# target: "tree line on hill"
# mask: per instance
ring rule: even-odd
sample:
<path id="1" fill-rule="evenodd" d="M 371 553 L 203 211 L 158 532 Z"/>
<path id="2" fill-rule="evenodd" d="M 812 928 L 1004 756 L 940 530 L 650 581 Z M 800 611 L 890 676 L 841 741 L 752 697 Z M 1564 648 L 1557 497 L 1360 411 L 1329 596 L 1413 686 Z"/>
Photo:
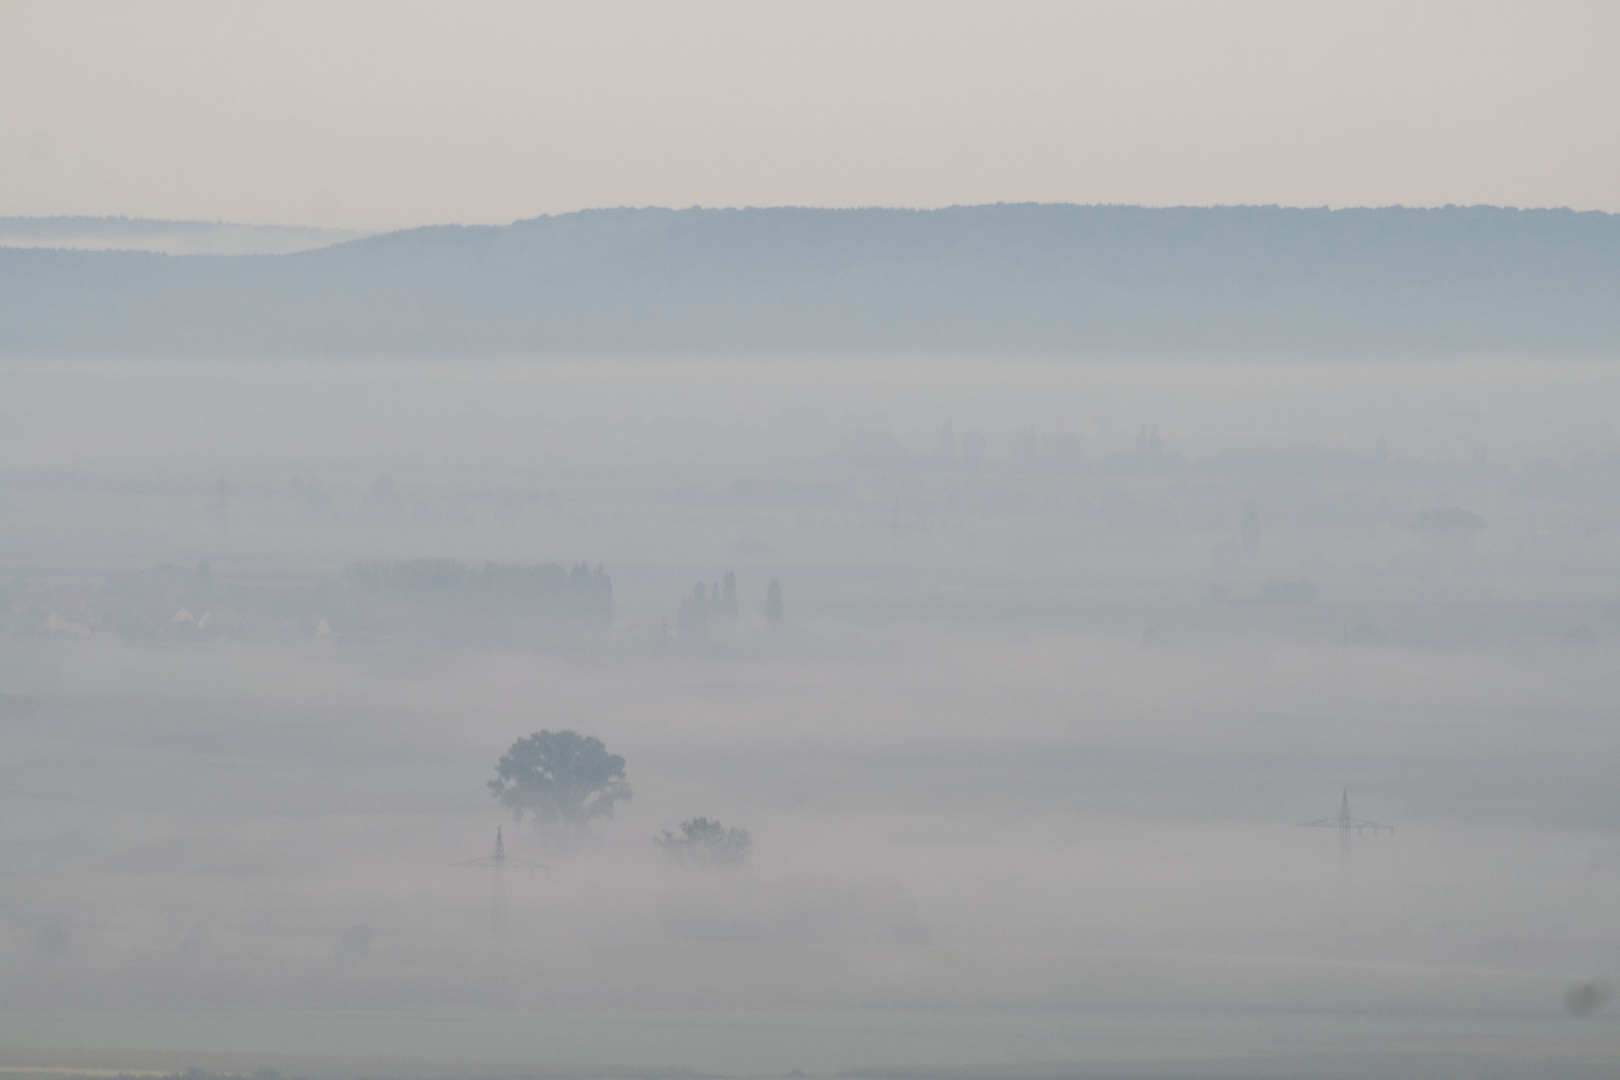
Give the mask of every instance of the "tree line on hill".
<path id="1" fill-rule="evenodd" d="M 1327 210 L 1271 207 L 1163 208 L 1028 204 L 930 209 L 593 210 L 489 227 L 445 226 L 410 230 L 284 255 L 170 256 L 128 251 L 0 250 L 0 353 L 96 352 L 233 353 L 659 352 L 831 349 L 1055 352 L 1197 350 L 1405 351 L 1603 349 L 1620 343 L 1620 216 L 1591 212 L 1468 207 Z"/>

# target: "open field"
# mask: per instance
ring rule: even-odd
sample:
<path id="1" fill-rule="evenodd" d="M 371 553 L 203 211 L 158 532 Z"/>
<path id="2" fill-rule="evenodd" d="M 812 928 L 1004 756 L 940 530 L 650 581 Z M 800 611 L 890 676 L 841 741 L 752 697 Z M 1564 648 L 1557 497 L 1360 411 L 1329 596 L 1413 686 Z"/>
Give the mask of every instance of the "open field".
<path id="1" fill-rule="evenodd" d="M 1620 1051 L 1613 1011 L 1571 1016 L 1566 991 L 1620 975 L 1620 841 L 1612 779 L 1620 762 L 1620 376 L 1595 363 L 1496 358 L 1294 366 L 1283 360 L 1075 362 L 778 359 L 740 362 L 16 362 L 0 396 L 0 1075 L 23 1078 L 197 1068 L 294 1076 L 723 1075 L 1283 1077 L 1517 1076 L 1611 1076 Z M 512 740 L 541 728 L 581 730 L 625 757 L 634 795 L 584 843 L 562 847 L 506 816 L 484 786 Z M 353 567 L 418 560 L 598 568 L 611 582 L 610 618 L 497 606 L 483 593 L 367 593 Z M 709 875 L 668 866 L 651 838 L 698 814 L 752 831 L 749 865 Z M 1357 815 L 1397 825 L 1395 836 L 1358 837 L 1347 871 L 1330 832 L 1295 825 L 1333 814 L 1346 787 Z M 737 613 L 708 598 L 701 623 L 682 599 L 733 573 Z M 456 867 L 488 853 L 499 824 L 511 855 L 548 869 Z M 780 582 L 784 620 L 765 618 L 768 582 Z"/>

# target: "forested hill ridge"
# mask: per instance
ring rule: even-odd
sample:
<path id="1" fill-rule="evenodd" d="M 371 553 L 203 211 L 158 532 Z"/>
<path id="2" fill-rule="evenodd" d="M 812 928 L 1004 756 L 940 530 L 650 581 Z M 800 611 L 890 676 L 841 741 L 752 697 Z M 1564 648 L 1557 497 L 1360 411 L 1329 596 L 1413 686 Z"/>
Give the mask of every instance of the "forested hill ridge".
<path id="1" fill-rule="evenodd" d="M 914 211 L 885 209 L 593 210 L 488 227 L 429 226 L 292 254 L 225 256 L 0 249 L 0 351 L 7 353 L 623 353 L 810 349 L 1057 353 L 1184 350 L 1417 351 L 1608 351 L 1620 346 L 1620 216 L 1605 213 L 1468 207 L 1429 209 L 1148 208 L 1029 204 Z"/>

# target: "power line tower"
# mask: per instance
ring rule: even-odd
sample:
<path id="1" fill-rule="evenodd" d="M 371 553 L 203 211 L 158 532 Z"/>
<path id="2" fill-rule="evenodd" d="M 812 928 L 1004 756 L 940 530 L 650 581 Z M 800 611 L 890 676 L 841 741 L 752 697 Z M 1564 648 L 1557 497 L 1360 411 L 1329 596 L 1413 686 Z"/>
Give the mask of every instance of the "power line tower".
<path id="1" fill-rule="evenodd" d="M 1375 837 L 1385 830 L 1393 837 L 1394 826 L 1351 817 L 1346 788 L 1342 793 L 1340 810 L 1337 817 L 1302 823 L 1298 827 L 1325 828 L 1338 829 L 1341 882 L 1339 894 L 1341 923 L 1346 930 L 1349 926 L 1352 903 L 1351 856 L 1351 838 L 1352 830 L 1358 837 L 1370 829 Z"/>
<path id="2" fill-rule="evenodd" d="M 226 475 L 221 474 L 218 481 L 219 539 L 218 543 L 220 555 L 224 555 L 227 549 L 228 543 L 229 509 L 230 488 Z"/>
<path id="3" fill-rule="evenodd" d="M 493 856 L 453 864 L 462 867 L 488 867 L 493 869 L 493 883 L 490 924 L 490 933 L 492 957 L 498 966 L 501 957 L 505 918 L 505 871 L 508 866 L 526 869 L 530 871 L 547 869 L 546 865 L 508 858 L 505 851 L 502 830 L 498 825 Z"/>

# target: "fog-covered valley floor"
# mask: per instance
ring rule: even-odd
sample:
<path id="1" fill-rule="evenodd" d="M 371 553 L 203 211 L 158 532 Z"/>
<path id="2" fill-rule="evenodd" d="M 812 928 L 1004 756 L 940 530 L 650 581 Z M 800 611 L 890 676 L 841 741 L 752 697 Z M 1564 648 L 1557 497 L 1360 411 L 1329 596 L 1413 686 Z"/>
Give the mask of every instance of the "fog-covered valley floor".
<path id="1" fill-rule="evenodd" d="M 1620 373 L 1600 363 L 1529 358 L 1052 360 L 851 357 L 628 361 L 9 361 L 0 397 L 0 1066 L 73 1051 L 243 1062 L 257 1053 L 341 1076 L 340 1059 L 501 1072 L 687 1069 L 731 1074 L 952 1069 L 963 1075 L 1398 1076 L 1611 1076 L 1620 1048 L 1608 983 L 1620 976 L 1620 701 Z M 512 821 L 485 786 L 513 740 L 542 729 L 580 731 L 623 757 L 634 797 L 569 845 Z M 745 866 L 674 866 L 652 839 L 700 815 L 752 833 Z M 424 559 L 465 584 L 480 567 L 540 567 L 533 604 L 469 585 L 406 593 L 389 584 Z M 1347 864 L 1334 830 L 1297 827 L 1336 814 L 1347 789 L 1353 815 L 1396 827 L 1354 834 Z M 456 866 L 490 855 L 499 825 L 513 866 Z"/>

